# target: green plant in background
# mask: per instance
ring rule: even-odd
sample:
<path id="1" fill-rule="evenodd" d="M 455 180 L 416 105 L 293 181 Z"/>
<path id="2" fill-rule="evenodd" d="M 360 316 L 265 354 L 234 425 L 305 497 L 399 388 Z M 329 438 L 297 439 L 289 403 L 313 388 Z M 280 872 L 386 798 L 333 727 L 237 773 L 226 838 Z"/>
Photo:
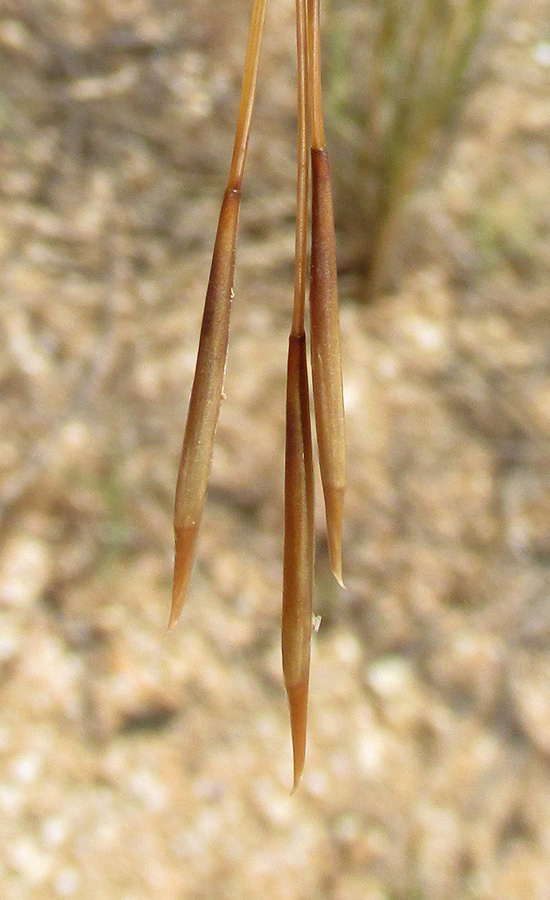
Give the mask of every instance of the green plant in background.
<path id="1" fill-rule="evenodd" d="M 404 205 L 435 142 L 455 107 L 469 60 L 483 28 L 491 0 L 419 0 L 415 4 L 402 0 L 370 0 L 355 23 L 344 8 L 333 9 L 327 37 L 329 44 L 328 100 L 338 157 L 347 157 L 339 172 L 344 202 L 347 195 L 357 214 L 354 226 L 360 233 L 361 246 L 359 262 L 362 279 L 362 295 L 373 296 L 388 285 L 392 252 L 396 246 Z"/>
<path id="2" fill-rule="evenodd" d="M 503 260 L 518 272 L 533 276 L 539 265 L 537 254 L 537 223 L 544 215 L 544 198 L 534 199 L 526 185 L 514 185 L 509 182 L 505 173 L 501 172 L 493 187 L 479 198 L 473 223 L 473 233 L 476 246 L 483 264 L 488 268 L 497 265 Z"/>

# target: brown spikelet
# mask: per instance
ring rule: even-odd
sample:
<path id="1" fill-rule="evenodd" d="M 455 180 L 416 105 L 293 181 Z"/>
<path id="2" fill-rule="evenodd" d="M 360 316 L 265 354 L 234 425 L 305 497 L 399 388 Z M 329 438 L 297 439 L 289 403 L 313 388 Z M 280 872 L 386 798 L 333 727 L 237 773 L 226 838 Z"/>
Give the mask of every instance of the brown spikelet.
<path id="1" fill-rule="evenodd" d="M 236 131 L 227 188 L 224 195 L 216 237 L 203 317 L 197 362 L 182 450 L 176 490 L 174 522 L 175 550 L 174 582 L 169 629 L 178 621 L 186 596 L 206 494 L 208 476 L 223 387 L 228 341 L 230 312 L 233 284 L 237 228 L 242 184 L 255 95 L 260 51 L 267 0 L 254 0 L 249 30 Z"/>
<path id="2" fill-rule="evenodd" d="M 313 507 L 314 503 L 311 433 L 305 335 L 291 335 L 289 342 L 286 420 L 285 477 L 285 519 L 282 629 L 282 652 L 285 686 L 289 702 L 294 762 L 294 790 L 299 782 L 304 764 L 305 756 L 312 614 L 314 543 Z"/>
<path id="3" fill-rule="evenodd" d="M 234 269 L 235 248 L 239 208 L 240 192 L 228 189 L 225 194 L 221 210 L 204 310 L 196 368 L 183 444 L 176 491 L 174 522 L 176 550 L 172 604 L 168 628 L 173 627 L 179 618 L 185 599 L 194 558 L 198 533 L 206 495 L 207 483 L 222 393 L 227 352 Z"/>
<path id="4" fill-rule="evenodd" d="M 311 153 L 312 163 L 312 238 L 310 288 L 310 303 L 313 387 L 316 427 L 322 483 L 325 501 L 328 539 L 331 567 L 338 582 L 342 585 L 342 563 L 341 559 L 343 502 L 346 476 L 344 412 L 339 330 L 337 279 L 333 208 L 329 164 L 326 148 L 313 148 Z"/>

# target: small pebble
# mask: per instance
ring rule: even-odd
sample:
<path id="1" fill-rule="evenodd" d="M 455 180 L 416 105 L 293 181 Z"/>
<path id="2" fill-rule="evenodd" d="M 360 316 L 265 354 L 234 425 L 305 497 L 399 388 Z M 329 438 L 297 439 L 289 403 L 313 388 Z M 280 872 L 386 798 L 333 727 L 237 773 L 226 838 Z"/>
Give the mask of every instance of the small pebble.
<path id="1" fill-rule="evenodd" d="M 534 49 L 533 54 L 535 61 L 541 66 L 545 68 L 550 68 L 550 42 L 545 41 L 537 44 Z"/>
<path id="2" fill-rule="evenodd" d="M 64 868 L 59 873 L 55 879 L 54 884 L 54 889 L 57 896 L 65 898 L 66 897 L 71 897 L 75 895 L 80 886 L 80 878 L 78 872 L 73 868 Z"/>

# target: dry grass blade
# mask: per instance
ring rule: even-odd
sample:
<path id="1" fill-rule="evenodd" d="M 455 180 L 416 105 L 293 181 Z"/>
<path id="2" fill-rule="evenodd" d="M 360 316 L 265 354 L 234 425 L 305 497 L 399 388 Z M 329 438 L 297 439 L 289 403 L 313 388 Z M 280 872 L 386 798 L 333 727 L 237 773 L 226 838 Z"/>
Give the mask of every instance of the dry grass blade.
<path id="1" fill-rule="evenodd" d="M 305 335 L 298 336 L 291 334 L 289 342 L 286 421 L 285 482 L 285 525 L 283 591 L 282 642 L 283 672 L 290 710 L 294 765 L 294 777 L 293 790 L 297 787 L 304 767 L 306 743 L 307 709 L 312 623 L 313 565 L 314 558 L 313 487 L 313 468 Z"/>
<path id="2" fill-rule="evenodd" d="M 173 627 L 179 618 L 186 597 L 206 494 L 207 483 L 222 393 L 228 341 L 230 308 L 232 296 L 237 228 L 241 189 L 256 86 L 259 56 L 267 0 L 255 0 L 251 18 L 237 126 L 229 178 L 220 215 L 204 311 L 196 369 L 184 439 L 176 492 L 174 523 L 175 537 L 175 559 L 172 603 L 168 628 Z"/>
<path id="3" fill-rule="evenodd" d="M 310 76 L 312 119 L 312 239 L 310 285 L 310 303 L 313 386 L 316 428 L 325 505 L 330 559 L 332 570 L 339 584 L 343 586 L 342 569 L 342 522 L 346 472 L 343 392 L 340 347 L 336 256 L 333 207 L 329 164 L 324 134 L 321 87 L 319 0 L 308 0 Z"/>

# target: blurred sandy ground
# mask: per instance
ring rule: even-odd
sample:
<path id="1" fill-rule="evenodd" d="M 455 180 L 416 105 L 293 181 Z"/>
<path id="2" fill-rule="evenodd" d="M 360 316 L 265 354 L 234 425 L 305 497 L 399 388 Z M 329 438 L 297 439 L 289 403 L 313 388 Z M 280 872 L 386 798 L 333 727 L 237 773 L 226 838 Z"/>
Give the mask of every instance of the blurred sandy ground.
<path id="1" fill-rule="evenodd" d="M 497 1 L 445 154 L 413 198 L 401 250 L 401 288 L 368 307 L 352 298 L 353 264 L 342 227 L 342 320 L 349 450 L 344 594 L 331 581 L 319 508 L 316 610 L 324 618 L 314 646 L 308 762 L 301 789 L 290 799 L 291 757 L 279 648 L 284 377 L 291 297 L 294 199 L 294 45 L 292 0 L 274 0 L 268 16 L 257 109 L 245 185 L 228 374 L 209 495 L 191 593 L 181 625 L 166 637 L 172 557 L 172 499 L 214 231 L 229 161 L 250 3 L 246 0 L 3 0 L 0 4 L 0 679 L 0 880 L 5 900 L 201 900 L 264 897 L 270 900 L 547 900 L 550 896 L 550 317 L 548 302 L 550 243 L 550 7 L 547 0 Z M 366 8 L 349 0 L 349 24 L 359 38 Z"/>

